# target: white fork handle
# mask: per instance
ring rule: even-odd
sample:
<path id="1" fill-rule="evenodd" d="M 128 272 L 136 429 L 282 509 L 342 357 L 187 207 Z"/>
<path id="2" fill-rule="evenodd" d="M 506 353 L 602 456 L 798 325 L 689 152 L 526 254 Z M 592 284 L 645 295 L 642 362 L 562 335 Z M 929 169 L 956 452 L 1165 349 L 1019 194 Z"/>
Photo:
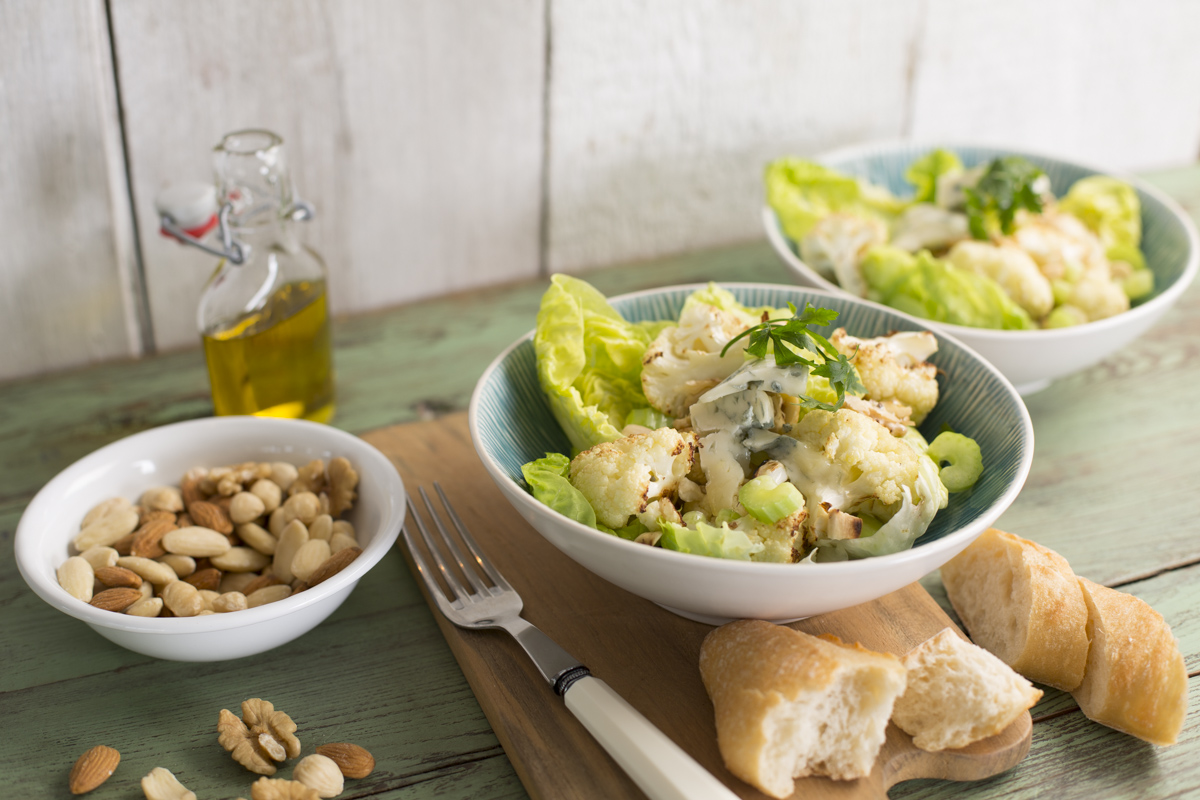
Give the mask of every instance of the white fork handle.
<path id="1" fill-rule="evenodd" d="M 593 676 L 587 676 L 576 681 L 567 689 L 564 698 L 568 708 L 651 800 L 692 800 L 711 798 L 715 800 L 737 800 L 737 796 L 650 722 L 603 681 Z"/>

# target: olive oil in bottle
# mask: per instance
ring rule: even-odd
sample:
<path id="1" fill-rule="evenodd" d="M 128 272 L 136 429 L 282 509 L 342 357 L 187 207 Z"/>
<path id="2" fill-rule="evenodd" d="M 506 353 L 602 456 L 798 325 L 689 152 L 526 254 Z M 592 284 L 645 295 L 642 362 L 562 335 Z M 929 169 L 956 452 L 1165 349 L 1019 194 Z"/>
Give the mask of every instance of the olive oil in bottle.
<path id="1" fill-rule="evenodd" d="M 216 415 L 246 414 L 305 419 L 328 423 L 335 410 L 330 331 L 324 281 L 303 280 L 286 284 L 276 291 L 263 308 L 202 335 Z"/>
<path id="2" fill-rule="evenodd" d="M 218 265 L 199 303 L 198 322 L 207 362 L 215 413 L 219 415 L 256 415 L 330 421 L 336 408 L 325 265 L 316 252 L 300 244 L 292 230 L 296 220 L 310 217 L 312 209 L 294 200 L 281 139 L 270 131 L 248 130 L 226 135 L 215 151 L 218 195 L 231 232 L 225 239 L 238 245 Z"/>

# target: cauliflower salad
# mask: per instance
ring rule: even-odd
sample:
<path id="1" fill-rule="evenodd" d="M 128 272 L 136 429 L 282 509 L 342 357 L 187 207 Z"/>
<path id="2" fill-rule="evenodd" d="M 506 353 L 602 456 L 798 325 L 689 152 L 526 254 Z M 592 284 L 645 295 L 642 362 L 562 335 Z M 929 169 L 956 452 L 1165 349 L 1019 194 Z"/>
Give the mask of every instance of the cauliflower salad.
<path id="1" fill-rule="evenodd" d="M 837 327 L 827 339 L 816 330 L 829 328 L 838 314 L 825 308 L 746 308 L 728 291 L 713 284 L 688 296 L 677 321 L 630 322 L 621 317 L 592 285 L 557 274 L 542 299 L 534 339 L 539 381 L 553 414 L 571 442 L 573 456 L 553 452 L 522 467 L 525 480 L 536 499 L 584 525 L 646 545 L 720 558 L 783 563 L 845 560 L 893 553 L 910 548 L 954 492 L 969 490 L 983 470 L 980 449 L 971 438 L 946 430 L 928 443 L 916 428 L 938 402 L 937 369 L 926 360 L 937 350 L 937 337 L 925 330 L 862 340 Z"/>
<path id="2" fill-rule="evenodd" d="M 910 164 L 904 176 L 915 189 L 910 199 L 895 198 L 889 191 L 813 162 L 787 157 L 769 164 L 765 177 L 767 200 L 800 258 L 812 268 L 850 292 L 927 319 L 975 327 L 1006 329 L 1054 328 L 1080 324 L 1119 314 L 1153 291 L 1153 278 L 1141 251 L 1141 208 L 1135 188 L 1108 175 L 1079 179 L 1061 199 L 1053 197 L 1047 175 L 1022 156 L 1007 156 L 967 169 L 954 152 L 936 150 Z"/>

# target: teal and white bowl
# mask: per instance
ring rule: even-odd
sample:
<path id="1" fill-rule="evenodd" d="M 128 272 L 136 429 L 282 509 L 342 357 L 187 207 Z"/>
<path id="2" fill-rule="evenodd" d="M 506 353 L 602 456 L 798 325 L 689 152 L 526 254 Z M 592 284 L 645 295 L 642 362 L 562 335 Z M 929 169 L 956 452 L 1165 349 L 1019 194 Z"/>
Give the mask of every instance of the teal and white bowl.
<path id="1" fill-rule="evenodd" d="M 1010 381 L 954 337 L 938 332 L 939 350 L 930 360 L 940 368 L 941 401 L 920 428 L 931 439 L 946 424 L 978 441 L 986 465 L 980 481 L 968 492 L 955 495 L 912 549 L 897 554 L 849 562 L 813 564 L 778 564 L 731 561 L 649 547 L 599 532 L 563 516 L 533 499 L 524 482 L 520 466 L 551 451 L 570 453 L 568 440 L 552 416 L 538 383 L 531 332 L 510 346 L 485 371 L 474 390 L 469 409 L 470 436 L 485 467 L 508 501 L 539 533 L 570 558 L 611 583 L 688 618 L 715 624 L 738 618 L 792 620 L 854 606 L 898 590 L 940 567 L 988 528 L 1013 501 L 1027 478 L 1033 456 L 1033 431 L 1028 412 Z M 845 327 L 850 334 L 866 338 L 894 331 L 928 329 L 924 322 L 877 304 L 802 287 L 750 284 L 724 284 L 745 305 L 783 307 L 790 301 L 801 309 L 807 302 L 839 312 L 835 326 Z M 676 319 L 687 296 L 701 285 L 668 287 L 610 298 L 611 305 L 630 320 Z"/>
<path id="2" fill-rule="evenodd" d="M 1053 193 L 1060 198 L 1078 179 L 1097 174 L 1108 174 L 1130 183 L 1137 191 L 1142 205 L 1143 253 L 1156 281 L 1153 294 L 1136 302 L 1130 310 L 1110 318 L 1068 328 L 1022 331 L 981 329 L 927 321 L 929 328 L 952 334 L 991 362 L 1025 395 L 1040 390 L 1054 380 L 1089 367 L 1142 335 L 1175 303 L 1193 279 L 1200 263 L 1200 246 L 1192 220 L 1170 197 L 1136 178 L 1029 152 L 974 145 L 897 143 L 879 143 L 844 148 L 813 158 L 821 164 L 886 188 L 901 197 L 913 191 L 903 176 L 909 164 L 937 147 L 955 152 L 968 168 L 1000 156 L 1020 155 L 1041 168 L 1050 180 Z M 798 255 L 797 245 L 784 234 L 773 209 L 764 206 L 762 214 L 767 236 L 779 256 L 794 272 L 799 283 L 843 295 L 850 294 L 804 263 Z"/>

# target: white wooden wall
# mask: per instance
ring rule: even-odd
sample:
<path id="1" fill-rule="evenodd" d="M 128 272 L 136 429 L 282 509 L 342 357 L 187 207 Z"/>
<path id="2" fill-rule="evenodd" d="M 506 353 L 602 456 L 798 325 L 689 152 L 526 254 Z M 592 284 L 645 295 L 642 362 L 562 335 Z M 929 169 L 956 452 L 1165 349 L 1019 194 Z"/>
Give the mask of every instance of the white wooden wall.
<path id="1" fill-rule="evenodd" d="M 457 290 L 758 238 L 761 166 L 773 157 L 881 138 L 991 142 L 1056 153 L 1121 171 L 1193 164 L 1200 149 L 1200 4 L 1187 0 L 493 0 L 210 0 L 201 4 L 147 0 L 0 0 L 0 380 L 197 344 L 194 307 L 214 259 L 160 237 L 152 199 L 167 181 L 210 177 L 210 149 L 226 131 L 252 126 L 274 128 L 288 143 L 298 191 L 319 209 L 303 234 L 329 262 L 334 312 L 358 313 Z"/>

